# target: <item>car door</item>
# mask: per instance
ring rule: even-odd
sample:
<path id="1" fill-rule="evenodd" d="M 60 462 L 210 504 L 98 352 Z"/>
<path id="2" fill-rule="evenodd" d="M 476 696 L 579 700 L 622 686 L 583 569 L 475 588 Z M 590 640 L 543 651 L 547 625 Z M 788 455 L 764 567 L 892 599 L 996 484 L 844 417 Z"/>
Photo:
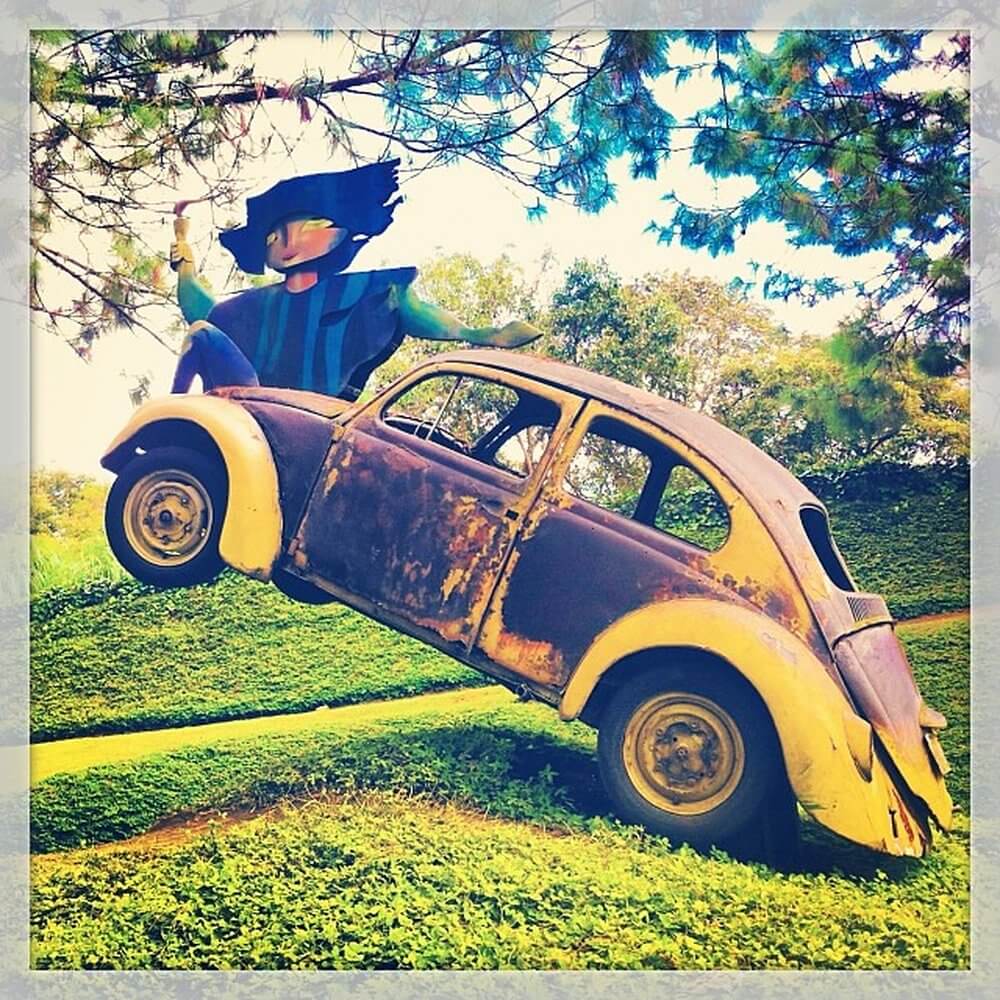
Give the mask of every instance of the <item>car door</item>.
<path id="1" fill-rule="evenodd" d="M 702 571 L 714 553 L 722 549 L 730 531 L 728 506 L 699 472 L 697 457 L 669 445 L 663 434 L 640 419 L 592 399 L 550 466 L 544 484 L 482 624 L 476 651 L 528 681 L 557 691 L 563 686 L 586 649 L 603 630 L 629 612 L 672 596 L 716 596 L 725 589 Z M 690 532 L 687 520 L 675 518 L 676 509 L 695 500 L 702 508 L 697 530 Z"/>
<path id="2" fill-rule="evenodd" d="M 460 364 L 420 373 L 377 399 L 353 419 L 327 457 L 291 547 L 295 570 L 363 611 L 436 642 L 469 647 L 522 519 L 532 501 L 551 448 L 581 405 L 576 396 L 512 375 Z M 518 457 L 511 446 L 518 430 L 528 443 Z"/>

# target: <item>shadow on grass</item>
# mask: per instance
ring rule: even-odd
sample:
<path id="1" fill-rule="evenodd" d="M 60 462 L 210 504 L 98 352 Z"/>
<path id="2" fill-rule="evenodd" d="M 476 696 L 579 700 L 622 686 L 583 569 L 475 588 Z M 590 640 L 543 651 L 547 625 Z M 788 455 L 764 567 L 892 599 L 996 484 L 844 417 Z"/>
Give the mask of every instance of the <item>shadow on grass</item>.
<path id="1" fill-rule="evenodd" d="M 507 770 L 510 779 L 545 788 L 550 792 L 554 801 L 583 821 L 601 817 L 612 822 L 615 818 L 612 805 L 600 779 L 594 754 L 582 749 L 569 747 L 554 738 L 537 733 L 528 738 L 516 730 L 505 731 L 484 727 L 480 732 L 470 733 L 474 743 L 485 733 L 510 740 L 513 744 Z M 794 861 L 779 867 L 788 873 L 817 874 L 840 874 L 850 878 L 870 880 L 886 877 L 893 881 L 904 882 L 920 874 L 924 863 L 920 859 L 889 856 L 850 842 L 811 820 L 801 817 L 798 851 Z M 723 851 L 737 861 L 754 861 L 736 845 L 723 845 Z M 493 803 L 473 801 L 474 805 L 488 808 L 496 815 Z"/>
<path id="2" fill-rule="evenodd" d="M 515 743 L 509 765 L 510 778 L 528 782 L 549 781 L 554 794 L 566 809 L 586 820 L 598 817 L 614 820 L 613 808 L 600 779 L 593 753 L 569 747 L 551 738 L 535 735 L 527 742 L 514 731 L 507 734 Z M 864 880 L 880 878 L 880 872 L 893 881 L 904 882 L 920 873 L 923 864 L 919 859 L 894 857 L 871 850 L 842 838 L 811 820 L 801 818 L 798 854 L 793 863 L 784 866 L 785 871 L 806 874 L 838 874 Z M 736 860 L 748 860 L 736 845 L 725 845 L 724 851 Z"/>

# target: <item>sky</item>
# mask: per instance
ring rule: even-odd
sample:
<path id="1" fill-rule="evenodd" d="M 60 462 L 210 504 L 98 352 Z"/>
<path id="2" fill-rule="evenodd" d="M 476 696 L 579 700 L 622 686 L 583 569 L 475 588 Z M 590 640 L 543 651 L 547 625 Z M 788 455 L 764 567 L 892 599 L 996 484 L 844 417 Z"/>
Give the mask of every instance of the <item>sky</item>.
<path id="1" fill-rule="evenodd" d="M 727 282 L 737 275 L 749 277 L 749 260 L 768 262 L 809 275 L 831 273 L 847 278 L 865 278 L 880 269 L 887 256 L 878 252 L 847 260 L 822 247 L 792 248 L 780 223 L 756 223 L 737 244 L 736 253 L 712 258 L 708 253 L 659 244 L 645 229 L 651 220 L 664 218 L 662 194 L 671 188 L 694 203 L 730 203 L 742 180 L 715 183 L 687 163 L 686 153 L 675 153 L 656 179 L 630 180 L 626 161 L 617 162 L 611 176 L 618 186 L 617 202 L 593 216 L 564 203 L 551 204 L 543 221 L 528 221 L 526 210 L 536 196 L 482 167 L 462 161 L 403 177 L 403 199 L 388 230 L 360 253 L 354 269 L 417 264 L 442 254 L 468 253 L 486 262 L 505 252 L 532 277 L 547 252 L 554 260 L 540 288 L 552 287 L 575 258 L 604 258 L 625 282 L 653 271 L 685 271 Z M 133 410 L 127 391 L 138 373 L 149 373 L 153 396 L 167 392 L 176 359 L 145 333 L 121 330 L 96 342 L 91 363 L 85 365 L 67 344 L 38 324 L 32 331 L 32 467 L 60 468 L 106 479 L 98 458 Z M 340 47 L 336 38 L 324 43 L 305 32 L 289 32 L 260 46 L 256 59 L 257 77 L 286 82 L 319 65 L 332 77 Z M 289 155 L 279 152 L 256 164 L 246 179 L 258 193 L 281 179 L 297 174 L 347 169 L 354 165 L 345 154 L 331 156 L 319 122 L 314 121 Z M 224 291 L 233 260 L 215 239 L 220 225 L 243 219 L 219 216 L 207 203 L 188 207 L 194 253 L 215 288 Z M 810 307 L 795 303 L 767 302 L 776 319 L 794 333 L 829 335 L 854 303 L 849 295 Z M 695 77 L 679 89 L 664 81 L 671 112 L 678 118 L 714 99 L 715 80 Z M 148 231 L 147 240 L 166 255 L 172 236 L 171 219 L 166 215 Z M 298 114 L 293 103 L 268 112 L 289 135 L 298 130 Z M 203 193 L 199 185 L 162 193 L 164 202 Z M 46 286 L 49 294 L 79 294 L 79 289 L 62 286 L 54 275 Z M 757 36 L 759 47 L 768 47 L 767 36 Z"/>

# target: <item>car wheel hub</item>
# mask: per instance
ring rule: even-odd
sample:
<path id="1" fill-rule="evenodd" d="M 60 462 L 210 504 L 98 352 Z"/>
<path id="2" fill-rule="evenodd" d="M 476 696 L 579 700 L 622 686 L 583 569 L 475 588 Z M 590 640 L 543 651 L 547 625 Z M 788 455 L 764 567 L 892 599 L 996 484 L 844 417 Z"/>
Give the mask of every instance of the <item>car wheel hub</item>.
<path id="1" fill-rule="evenodd" d="M 728 712 L 709 699 L 686 693 L 664 693 L 647 700 L 635 710 L 626 728 L 623 749 L 625 767 L 634 787 L 648 801 L 659 808 L 679 814 L 696 815 L 718 807 L 730 797 L 739 783 L 745 767 L 745 749 L 738 727 Z"/>
<path id="2" fill-rule="evenodd" d="M 199 480 L 182 470 L 164 470 L 145 476 L 134 485 L 125 503 L 124 516 L 125 533 L 132 548 L 148 561 L 158 565 L 173 565 L 190 560 L 204 548 L 212 525 L 213 512 L 211 498 Z"/>

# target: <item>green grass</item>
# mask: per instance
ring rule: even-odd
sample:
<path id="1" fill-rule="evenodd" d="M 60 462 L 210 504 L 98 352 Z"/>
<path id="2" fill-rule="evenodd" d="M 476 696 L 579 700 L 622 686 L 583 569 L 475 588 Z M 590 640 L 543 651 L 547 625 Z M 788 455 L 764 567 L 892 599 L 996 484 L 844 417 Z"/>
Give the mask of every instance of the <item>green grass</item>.
<path id="1" fill-rule="evenodd" d="M 969 607 L 969 494 L 967 473 L 957 471 L 901 469 L 877 466 L 845 477 L 843 481 L 810 481 L 809 485 L 827 505 L 833 534 L 860 589 L 882 594 L 898 619 Z"/>
<path id="2" fill-rule="evenodd" d="M 264 736 L 187 749 L 48 778 L 32 791 L 31 825 L 32 861 L 32 965 L 43 968 L 968 968 L 968 821 L 959 815 L 956 830 L 921 861 L 886 858 L 850 844 L 811 823 L 805 825 L 801 872 L 783 875 L 716 855 L 706 858 L 614 822 L 596 774 L 593 731 L 560 722 L 550 708 L 513 703 L 497 711 L 456 712 L 366 724 L 358 729 Z M 228 574 L 211 586 L 159 593 L 124 578 L 97 537 L 32 539 L 32 730 L 35 739 L 181 724 L 371 700 L 484 682 L 479 675 L 342 607 L 297 606 L 271 588 Z M 940 611 L 968 605 L 967 492 L 959 477 L 853 477 L 816 492 L 828 503 L 836 537 L 860 585 L 883 592 L 897 616 Z M 954 769 L 947 782 L 959 809 L 969 811 L 969 623 L 960 621 L 899 627 L 925 699 L 950 719 L 941 739 Z M 53 853 L 137 835 L 173 816 L 277 804 L 284 812 L 194 837 L 174 847 L 93 849 Z"/>
<path id="3" fill-rule="evenodd" d="M 33 740 L 142 728 L 157 728 L 259 714 L 293 711 L 486 683 L 485 678 L 423 644 L 404 637 L 340 605 L 316 607 L 296 604 L 271 587 L 227 573 L 212 585 L 160 592 L 131 582 L 92 586 L 67 595 L 51 592 L 38 602 L 33 613 L 31 715 Z"/>
<path id="4" fill-rule="evenodd" d="M 957 806 L 968 813 L 970 802 L 970 628 L 968 619 L 941 623 L 932 622 L 898 626 L 898 633 L 907 651 L 918 685 L 924 698 L 931 706 L 944 714 L 949 723 L 941 735 L 942 746 L 953 769 L 947 778 L 949 790 Z"/>
<path id="5" fill-rule="evenodd" d="M 85 852 L 69 858 L 34 860 L 32 874 L 32 966 L 39 969 L 841 969 L 968 969 L 968 837 L 953 836 L 929 860 L 863 876 L 828 872 L 779 875 L 760 867 L 668 848 L 664 840 L 601 821 L 556 835 L 539 827 L 476 816 L 405 797 L 380 794 L 304 804 L 159 851 Z"/>
<path id="6" fill-rule="evenodd" d="M 201 810 L 266 805 L 284 796 L 321 789 L 342 792 L 363 788 L 427 794 L 464 803 L 508 817 L 574 825 L 582 819 L 610 812 L 596 776 L 593 731 L 581 724 L 564 725 L 552 710 L 538 705 L 513 704 L 501 710 L 441 714 L 369 724 L 346 733 L 334 730 L 273 735 L 190 748 L 44 779 L 33 791 L 31 814 L 32 850 L 49 851 L 120 839 L 137 834 L 170 817 Z M 905 628 L 903 637 L 924 697 L 950 719 L 941 741 L 954 769 L 948 784 L 958 808 L 969 810 L 968 622 Z"/>
<path id="7" fill-rule="evenodd" d="M 938 839 L 930 856 L 918 861 L 876 855 L 806 822 L 800 870 L 785 875 L 715 854 L 706 858 L 614 822 L 596 774 L 593 732 L 580 724 L 563 724 L 549 708 L 513 702 L 498 710 L 447 713 L 367 724 L 355 730 L 287 734 L 199 747 L 46 779 L 32 792 L 32 850 L 48 852 L 136 835 L 164 819 L 207 810 L 283 805 L 283 812 L 197 836 L 171 847 L 141 845 L 34 858 L 32 878 L 32 962 L 39 968 L 968 968 L 968 820 L 959 815 L 954 834 Z M 948 782 L 959 807 L 968 810 L 968 623 L 963 621 L 905 626 L 901 631 L 926 699 L 950 717 L 942 741 L 955 769 Z"/>
<path id="8" fill-rule="evenodd" d="M 126 578 L 127 574 L 114 557 L 99 526 L 94 526 L 94 533 L 82 538 L 62 537 L 49 534 L 35 534 L 30 537 L 30 589 L 33 598 L 57 589 L 71 590 L 87 584 L 118 581 Z"/>

